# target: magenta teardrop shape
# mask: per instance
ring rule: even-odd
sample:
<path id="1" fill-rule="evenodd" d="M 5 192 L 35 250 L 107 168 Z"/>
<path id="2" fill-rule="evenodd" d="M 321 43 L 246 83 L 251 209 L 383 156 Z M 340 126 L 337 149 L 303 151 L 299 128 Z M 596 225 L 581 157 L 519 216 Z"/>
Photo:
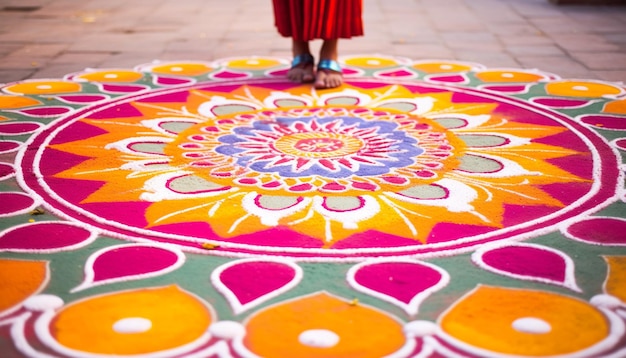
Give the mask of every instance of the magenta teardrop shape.
<path id="1" fill-rule="evenodd" d="M 437 285 L 442 279 L 442 274 L 431 267 L 417 263 L 401 262 L 387 262 L 371 264 L 362 267 L 354 274 L 354 279 L 359 285 L 386 296 L 389 296 L 408 305 L 415 296 Z"/>
<path id="2" fill-rule="evenodd" d="M 0 237 L 0 249 L 27 251 L 31 250 L 36 251 L 43 251 L 68 247 L 81 243 L 91 238 L 92 234 L 88 230 L 61 222 L 43 222 L 24 225 L 5 232 Z"/>
<path id="3" fill-rule="evenodd" d="M 296 276 L 296 271 L 288 265 L 276 262 L 256 261 L 251 262 L 245 262 L 236 264 L 227 268 L 219 275 L 219 279 L 226 288 L 231 291 L 240 303 L 244 305 L 283 287 L 291 282 Z"/>
<path id="4" fill-rule="evenodd" d="M 158 247 L 143 246 L 132 245 L 117 248 L 107 251 L 96 257 L 93 263 L 92 269 L 94 273 L 93 281 L 96 282 L 110 279 L 123 278 L 130 278 L 135 276 L 159 272 L 168 268 L 174 265 L 178 262 L 178 255 L 170 250 Z"/>
<path id="5" fill-rule="evenodd" d="M 483 262 L 489 266 L 500 271 L 531 278 L 541 278 L 562 283 L 565 282 L 567 264 L 563 257 L 551 251 L 543 250 L 539 248 L 523 246 L 509 246 L 494 249 L 486 252 L 482 255 Z"/>

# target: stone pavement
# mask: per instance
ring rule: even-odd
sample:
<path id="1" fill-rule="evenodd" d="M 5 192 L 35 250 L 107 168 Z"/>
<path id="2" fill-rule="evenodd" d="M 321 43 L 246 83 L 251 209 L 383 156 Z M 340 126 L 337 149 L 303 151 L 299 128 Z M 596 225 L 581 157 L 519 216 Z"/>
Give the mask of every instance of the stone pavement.
<path id="1" fill-rule="evenodd" d="M 101 68 L 127 68 L 154 60 L 207 60 L 236 56 L 265 55 L 290 57 L 289 40 L 278 36 L 274 30 L 271 0 L 0 0 L 0 83 L 33 78 L 55 78 L 90 67 Z M 480 63 L 490 67 L 536 68 L 568 78 L 626 81 L 626 6 L 557 6 L 545 0 L 364 0 L 366 36 L 341 43 L 342 54 L 381 54 L 421 59 L 453 59 Z"/>

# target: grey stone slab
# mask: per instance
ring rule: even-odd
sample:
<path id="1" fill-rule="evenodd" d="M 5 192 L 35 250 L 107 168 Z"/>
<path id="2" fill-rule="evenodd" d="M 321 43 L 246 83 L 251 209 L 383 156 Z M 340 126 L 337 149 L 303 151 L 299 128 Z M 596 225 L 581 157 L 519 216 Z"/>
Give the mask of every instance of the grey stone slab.
<path id="1" fill-rule="evenodd" d="M 571 56 L 582 63 L 591 70 L 626 70 L 626 53 L 606 52 L 571 52 Z"/>
<path id="2" fill-rule="evenodd" d="M 616 51 L 621 50 L 619 46 L 610 42 L 603 36 L 595 34 L 553 34 L 551 37 L 559 46 L 569 51 L 587 52 L 606 51 Z"/>
<path id="3" fill-rule="evenodd" d="M 10 56 L 22 56 L 26 58 L 30 57 L 34 58 L 49 57 L 53 57 L 58 55 L 68 47 L 68 44 L 50 44 L 46 43 L 42 44 L 31 44 L 23 46 L 10 53 Z"/>
<path id="4" fill-rule="evenodd" d="M 81 66 L 77 64 L 50 64 L 34 72 L 33 77 L 37 78 L 56 79 L 60 79 L 69 74 L 83 71 L 90 66 Z"/>
<path id="5" fill-rule="evenodd" d="M 553 73 L 564 78 L 589 78 L 593 79 L 597 77 L 588 68 L 579 62 L 567 56 L 563 55 L 564 56 L 520 56 L 516 58 L 524 68 L 531 68 Z"/>
<path id="6" fill-rule="evenodd" d="M 418 60 L 419 59 L 436 59 L 453 58 L 453 51 L 446 47 L 441 45 L 424 44 L 416 45 L 401 45 L 395 44 L 391 47 L 391 51 L 390 55 L 405 57 Z"/>
<path id="7" fill-rule="evenodd" d="M 470 50 L 454 50 L 454 59 L 463 61 L 474 62 L 490 67 L 519 68 L 519 62 L 512 56 L 503 52 L 490 52 Z"/>
<path id="8" fill-rule="evenodd" d="M 66 52 L 50 60 L 49 63 L 52 65 L 61 65 L 78 64 L 82 64 L 87 67 L 97 67 L 106 60 L 115 54 L 107 52 Z"/>
<path id="9" fill-rule="evenodd" d="M 567 54 L 558 46 L 552 45 L 505 45 L 506 51 L 510 53 L 516 57 L 521 56 L 563 56 Z"/>
<path id="10" fill-rule="evenodd" d="M 0 68 L 0 84 L 5 83 L 9 83 L 24 80 L 32 77 L 36 70 L 34 69 L 4 69 Z"/>
<path id="11" fill-rule="evenodd" d="M 592 71 L 598 78 L 607 81 L 622 83 L 626 83 L 626 70 L 606 70 L 604 71 Z"/>

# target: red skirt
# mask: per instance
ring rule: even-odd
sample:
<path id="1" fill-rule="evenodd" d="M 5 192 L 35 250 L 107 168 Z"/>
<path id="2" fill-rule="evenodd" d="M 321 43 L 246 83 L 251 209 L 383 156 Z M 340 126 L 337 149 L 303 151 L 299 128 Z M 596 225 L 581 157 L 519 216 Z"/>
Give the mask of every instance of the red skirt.
<path id="1" fill-rule="evenodd" d="M 291 37 L 295 40 L 308 41 L 315 39 L 327 39 L 349 38 L 363 35 L 362 8 L 362 0 L 273 0 L 275 21 L 278 31 L 282 36 Z"/>

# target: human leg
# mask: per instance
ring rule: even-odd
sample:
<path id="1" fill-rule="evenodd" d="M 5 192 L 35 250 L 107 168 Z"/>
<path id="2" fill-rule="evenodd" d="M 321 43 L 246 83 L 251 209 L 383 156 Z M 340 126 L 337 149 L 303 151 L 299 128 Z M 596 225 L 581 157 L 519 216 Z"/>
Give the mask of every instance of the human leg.
<path id="1" fill-rule="evenodd" d="M 319 89 L 323 89 L 339 87 L 343 82 L 342 72 L 337 62 L 338 56 L 338 39 L 330 39 L 328 40 L 324 40 L 323 44 L 320 50 L 320 62 L 319 62 L 315 80 L 315 87 Z"/>
<path id="2" fill-rule="evenodd" d="M 292 47 L 293 59 L 292 66 L 288 72 L 287 76 L 291 81 L 303 83 L 313 82 L 315 78 L 314 75 L 314 60 L 311 54 L 308 41 L 303 41 L 292 39 Z"/>

